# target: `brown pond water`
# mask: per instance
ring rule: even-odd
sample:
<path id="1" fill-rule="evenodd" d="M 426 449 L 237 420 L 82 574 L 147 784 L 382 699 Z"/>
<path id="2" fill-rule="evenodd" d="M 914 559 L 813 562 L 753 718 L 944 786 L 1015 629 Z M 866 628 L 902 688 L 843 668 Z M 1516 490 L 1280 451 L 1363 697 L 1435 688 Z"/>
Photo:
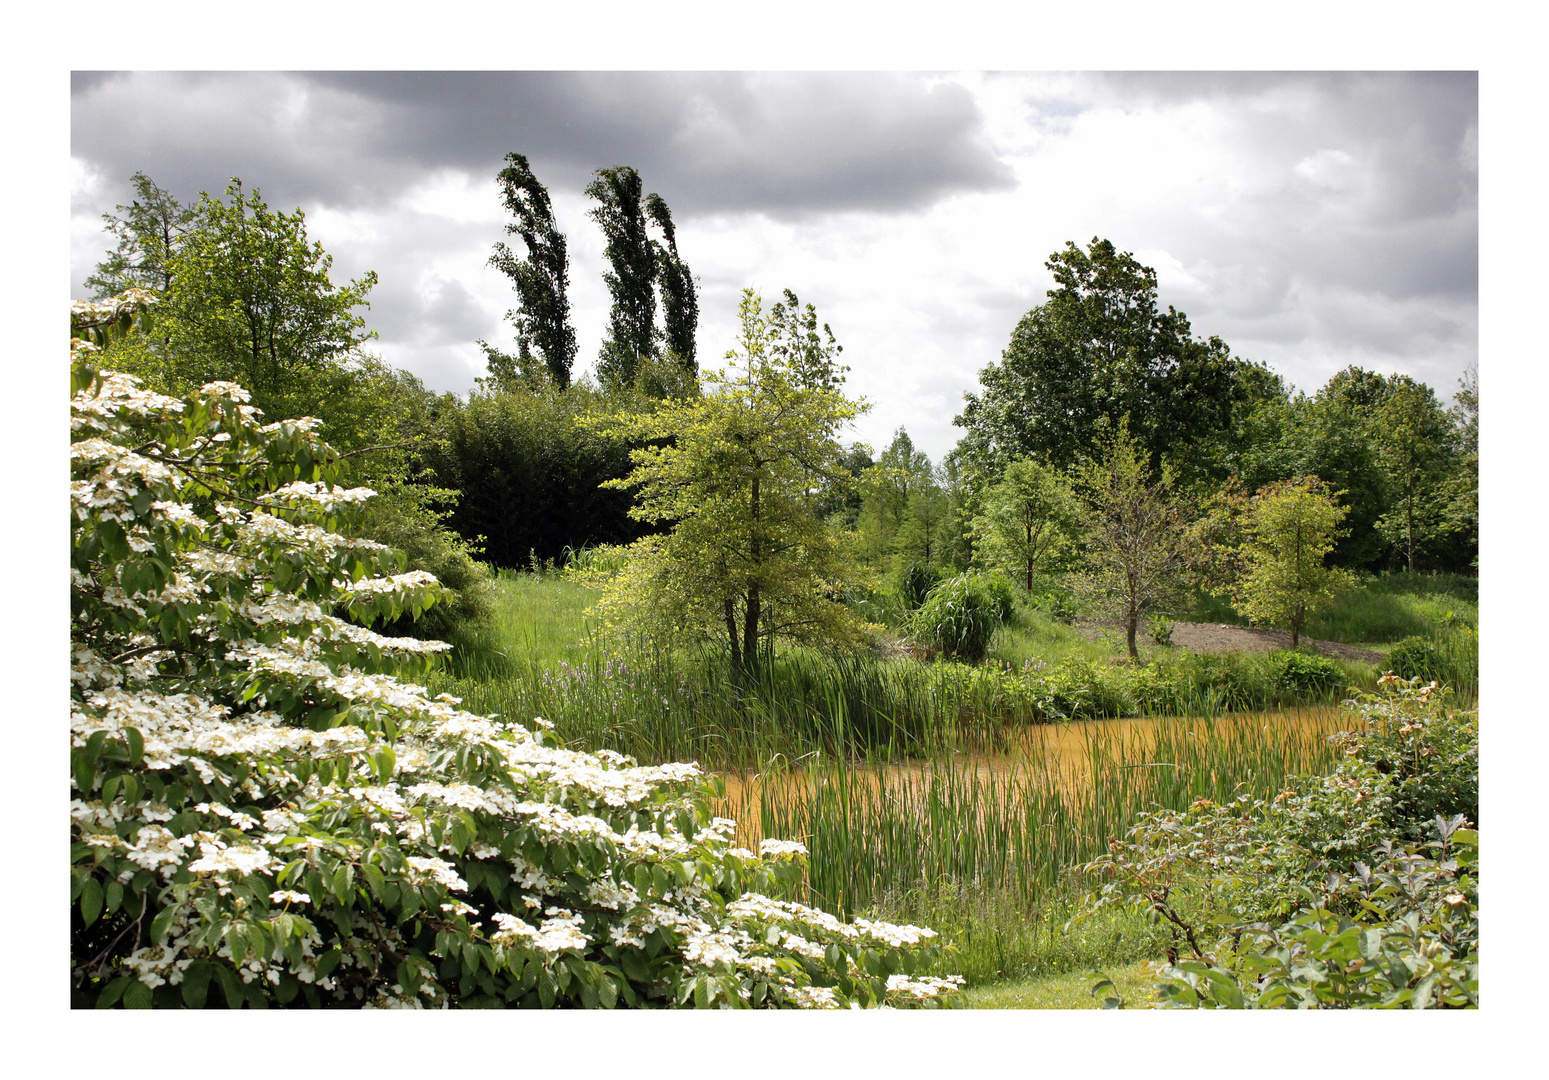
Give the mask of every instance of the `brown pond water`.
<path id="1" fill-rule="evenodd" d="M 946 778 L 954 787 L 974 787 L 986 798 L 1018 800 L 1033 790 L 1055 787 L 1068 799 L 1091 787 L 1095 771 L 1106 786 L 1145 788 L 1142 770 L 1193 769 L 1236 776 L 1267 754 L 1296 764 L 1319 753 L 1329 736 L 1358 722 L 1353 713 L 1326 707 L 1227 715 L 1213 718 L 1148 718 L 1095 720 L 1024 727 L 1004 749 L 893 763 L 816 761 L 784 763 L 766 771 L 721 774 L 727 793 L 716 805 L 716 812 L 739 822 L 738 842 L 751 847 L 759 840 L 760 804 L 766 799 L 783 803 L 804 799 L 830 786 L 899 803 L 923 802 L 933 783 Z"/>

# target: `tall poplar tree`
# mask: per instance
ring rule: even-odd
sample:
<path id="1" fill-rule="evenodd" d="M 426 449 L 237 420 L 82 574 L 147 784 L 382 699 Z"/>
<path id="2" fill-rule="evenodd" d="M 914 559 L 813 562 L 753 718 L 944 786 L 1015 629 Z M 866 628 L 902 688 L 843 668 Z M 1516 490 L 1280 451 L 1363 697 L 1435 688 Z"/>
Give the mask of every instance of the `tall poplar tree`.
<path id="1" fill-rule="evenodd" d="M 632 167 L 620 166 L 599 170 L 585 192 L 599 204 L 588 212 L 606 237 L 605 255 L 612 270 L 603 275 L 613 299 L 608 334 L 599 353 L 598 375 L 606 385 L 633 385 L 644 361 L 670 354 L 689 376 L 697 374 L 695 338 L 698 318 L 697 287 L 677 248 L 675 228 L 667 205 L 658 194 L 642 195 L 642 180 Z M 659 288 L 665 326 L 655 324 Z M 652 222 L 663 232 L 664 242 L 653 239 L 648 232 Z"/>
<path id="2" fill-rule="evenodd" d="M 665 243 L 652 241 L 664 320 L 664 343 L 667 350 L 688 373 L 697 373 L 696 338 L 698 315 L 697 288 L 687 265 L 682 259 L 677 248 L 674 227 L 669 209 L 659 195 L 653 193 L 647 197 L 645 204 L 647 215 L 663 232 Z"/>
<path id="3" fill-rule="evenodd" d="M 650 241 L 642 201 L 642 185 L 638 173 L 629 166 L 597 170 L 595 179 L 584 191 L 599 204 L 588 214 L 600 226 L 606 240 L 605 255 L 612 270 L 603 275 L 613 299 L 608 331 L 599 356 L 597 373 L 605 384 L 631 385 L 642 358 L 656 356 L 657 347 L 655 278 L 657 270 L 656 253 Z"/>
<path id="4" fill-rule="evenodd" d="M 521 259 L 503 243 L 496 243 L 489 263 L 511 279 L 521 305 L 506 315 L 516 328 L 519 354 L 516 360 L 485 345 L 492 373 L 501 378 L 524 373 L 514 369 L 528 367 L 535 349 L 552 381 L 562 390 L 569 387 L 576 346 L 568 298 L 568 262 L 566 236 L 558 230 L 547 190 L 535 177 L 525 156 L 514 152 L 506 154 L 507 166 L 497 176 L 503 204 L 514 220 L 505 227 L 508 234 L 520 237 L 528 254 Z"/>

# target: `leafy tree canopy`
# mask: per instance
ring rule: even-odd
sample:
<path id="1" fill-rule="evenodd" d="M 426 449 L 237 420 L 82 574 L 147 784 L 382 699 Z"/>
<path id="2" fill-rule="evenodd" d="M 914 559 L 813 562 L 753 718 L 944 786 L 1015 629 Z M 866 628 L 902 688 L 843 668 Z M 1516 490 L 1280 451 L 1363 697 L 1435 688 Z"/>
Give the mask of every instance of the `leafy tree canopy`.
<path id="1" fill-rule="evenodd" d="M 1347 573 L 1325 564 L 1346 513 L 1327 484 L 1315 477 L 1302 477 L 1264 487 L 1249 501 L 1244 514 L 1243 572 L 1234 589 L 1233 602 L 1238 611 L 1252 619 L 1290 630 L 1294 649 L 1309 616 L 1328 605 L 1352 583 Z"/>
<path id="2" fill-rule="evenodd" d="M 729 369 L 706 376 L 711 388 L 701 397 L 666 401 L 655 412 L 616 415 L 602 424 L 608 432 L 648 444 L 632 451 L 633 472 L 603 486 L 635 489 L 636 499 L 631 515 L 643 521 L 671 523 L 671 532 L 637 541 L 627 568 L 613 581 L 604 604 L 605 616 L 665 641 L 695 636 L 725 642 L 733 669 L 746 675 L 760 666 L 760 650 L 782 637 L 842 647 L 860 643 L 866 627 L 840 601 L 853 572 L 843 541 L 826 528 L 816 509 L 823 486 L 843 482 L 848 475 L 837 434 L 864 406 L 846 398 L 829 377 L 802 361 L 804 338 L 792 339 L 792 323 L 766 318 L 759 295 L 743 290 L 739 347 L 728 352 Z"/>
<path id="3" fill-rule="evenodd" d="M 525 156 L 514 152 L 506 155 L 507 166 L 497 176 L 503 205 L 514 220 L 505 231 L 521 239 L 527 251 L 527 258 L 519 258 L 503 243 L 497 243 L 489 263 L 511 279 L 521 307 L 506 314 L 517 330 L 518 360 L 484 345 L 492 373 L 500 380 L 530 375 L 530 359 L 535 349 L 549 378 L 562 390 L 569 386 L 576 348 L 575 335 L 569 319 L 567 242 L 563 233 L 558 230 L 547 189 L 535 178 Z"/>
<path id="4" fill-rule="evenodd" d="M 1124 417 L 1153 471 L 1168 457 L 1188 482 L 1218 455 L 1198 452 L 1232 430 L 1235 411 L 1264 390 L 1264 377 L 1233 356 L 1221 338 L 1194 339 L 1187 317 L 1170 306 L 1164 313 L 1157 306 L 1156 273 L 1107 241 L 1094 238 L 1085 251 L 1070 242 L 1046 263 L 1059 286 L 1020 321 L 1000 362 L 980 371 L 981 393 L 967 395 L 964 411 L 954 422 L 968 430 L 965 440 L 971 454 L 990 465 L 985 471 L 997 473 L 1013 458 L 1029 457 L 1060 470 L 1069 470 L 1092 458 L 1094 438 L 1115 430 Z"/>
<path id="5" fill-rule="evenodd" d="M 1141 617 L 1152 612 L 1166 612 L 1180 600 L 1188 553 L 1184 507 L 1175 491 L 1172 470 L 1165 465 L 1154 480 L 1146 464 L 1144 451 L 1122 420 L 1115 432 L 1103 441 L 1099 458 L 1082 466 L 1076 475 L 1076 486 L 1085 503 L 1081 520 L 1083 568 L 1071 578 L 1078 594 L 1101 614 L 1124 628 L 1130 657 L 1138 658 L 1136 635 Z"/>

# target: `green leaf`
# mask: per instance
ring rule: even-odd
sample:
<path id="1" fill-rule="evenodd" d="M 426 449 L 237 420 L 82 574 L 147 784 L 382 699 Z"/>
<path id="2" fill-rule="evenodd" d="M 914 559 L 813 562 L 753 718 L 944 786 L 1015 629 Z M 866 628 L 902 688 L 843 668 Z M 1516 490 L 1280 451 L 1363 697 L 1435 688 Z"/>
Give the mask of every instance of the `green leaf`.
<path id="1" fill-rule="evenodd" d="M 88 926 L 92 925 L 101 913 L 104 901 L 103 891 L 96 879 L 93 877 L 88 879 L 82 889 L 80 900 L 80 909 L 84 923 Z"/>
<path id="2" fill-rule="evenodd" d="M 98 1009 L 108 1009 L 118 1002 L 131 983 L 138 981 L 128 977 L 119 977 L 110 981 L 99 996 L 94 1007 Z"/>
<path id="3" fill-rule="evenodd" d="M 124 991 L 123 998 L 124 1006 L 128 1009 L 148 1009 L 152 1007 L 152 989 L 143 982 L 136 980 Z"/>
<path id="4" fill-rule="evenodd" d="M 95 774 L 94 762 L 83 750 L 72 751 L 72 774 L 76 786 L 83 798 L 89 797 L 93 790 L 93 782 Z"/>
<path id="5" fill-rule="evenodd" d="M 316 977 L 318 981 L 327 978 L 342 959 L 342 950 L 335 948 L 323 954 L 316 962 Z"/>
<path id="6" fill-rule="evenodd" d="M 143 736 L 137 728 L 129 727 L 124 729 L 130 764 L 137 766 L 143 764 L 144 742 Z"/>
<path id="7" fill-rule="evenodd" d="M 202 1009 L 207 999 L 208 988 L 213 972 L 210 964 L 202 960 L 195 960 L 185 971 L 180 988 L 182 1000 L 187 1007 L 194 1009 Z"/>
<path id="8" fill-rule="evenodd" d="M 158 944 L 163 943 L 170 927 L 182 905 L 171 905 L 158 912 L 151 925 L 151 942 Z"/>

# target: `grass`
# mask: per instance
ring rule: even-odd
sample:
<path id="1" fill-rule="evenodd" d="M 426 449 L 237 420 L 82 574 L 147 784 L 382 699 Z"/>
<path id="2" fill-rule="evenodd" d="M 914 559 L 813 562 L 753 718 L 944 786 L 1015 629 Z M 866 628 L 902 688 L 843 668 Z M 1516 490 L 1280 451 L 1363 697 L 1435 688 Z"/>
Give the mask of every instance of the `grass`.
<path id="1" fill-rule="evenodd" d="M 966 1007 L 976 1009 L 1097 1009 L 1102 1007 L 1102 999 L 1112 995 L 1115 991 L 1105 991 L 1095 996 L 1091 990 L 1101 977 L 1113 982 L 1118 995 L 1128 1007 L 1151 1001 L 1157 980 L 1152 963 L 1140 962 L 1121 966 L 1105 965 L 1097 972 L 1071 972 L 970 987 L 963 992 Z"/>
<path id="2" fill-rule="evenodd" d="M 1377 674 L 1370 666 L 1344 666 L 1323 707 L 1257 715 L 1227 712 L 1276 703 L 1274 655 L 1204 657 L 1158 649 L 1154 662 L 1137 668 L 1109 665 L 1106 650 L 1041 612 L 1027 611 L 997 636 L 991 665 L 974 666 L 871 657 L 835 658 L 800 649 L 783 654 L 755 685 L 735 685 L 715 655 L 675 652 L 608 652 L 592 637 L 586 613 L 596 594 L 558 575 L 505 576 L 496 582 L 496 618 L 431 676 L 432 689 L 462 697 L 470 710 L 518 718 L 545 715 L 568 742 L 585 749 L 613 748 L 647 762 L 694 759 L 723 777 L 722 813 L 742 823 L 745 845 L 764 835 L 804 841 L 810 850 L 806 899 L 837 911 L 933 926 L 947 949 L 943 969 L 966 975 L 978 1007 L 1095 1007 L 1088 970 L 1102 967 L 1131 1001 L 1150 998 L 1139 963 L 1159 958 L 1167 943 L 1161 930 L 1133 913 L 1107 910 L 1077 921 L 1088 885 L 1075 873 L 1144 809 L 1186 806 L 1199 797 L 1223 801 L 1243 791 L 1272 796 L 1290 775 L 1327 771 L 1333 755 L 1324 737 L 1346 720 L 1331 702 Z M 1374 579 L 1329 618 L 1342 634 L 1377 635 L 1422 627 L 1462 672 L 1477 670 L 1477 604 L 1467 597 L 1467 581 Z M 1101 715 L 1196 714 L 1065 726 L 1041 724 L 1059 702 Z"/>

